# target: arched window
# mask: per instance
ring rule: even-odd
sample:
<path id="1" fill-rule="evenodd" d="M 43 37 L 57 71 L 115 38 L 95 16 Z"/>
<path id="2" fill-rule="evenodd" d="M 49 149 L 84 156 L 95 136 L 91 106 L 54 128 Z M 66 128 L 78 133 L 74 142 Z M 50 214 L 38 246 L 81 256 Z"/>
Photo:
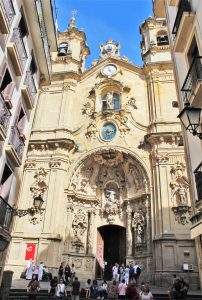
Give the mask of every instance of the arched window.
<path id="1" fill-rule="evenodd" d="M 102 99 L 102 110 L 103 112 L 112 111 L 119 111 L 121 108 L 120 98 L 120 94 L 113 92 L 109 92 L 103 96 Z"/>
<path id="2" fill-rule="evenodd" d="M 68 54 L 69 50 L 69 48 L 68 43 L 64 42 L 63 42 L 59 44 L 58 51 L 58 56 L 66 56 Z"/>
<path id="3" fill-rule="evenodd" d="M 168 45 L 169 45 L 168 33 L 165 31 L 159 31 L 157 34 L 157 46 Z"/>

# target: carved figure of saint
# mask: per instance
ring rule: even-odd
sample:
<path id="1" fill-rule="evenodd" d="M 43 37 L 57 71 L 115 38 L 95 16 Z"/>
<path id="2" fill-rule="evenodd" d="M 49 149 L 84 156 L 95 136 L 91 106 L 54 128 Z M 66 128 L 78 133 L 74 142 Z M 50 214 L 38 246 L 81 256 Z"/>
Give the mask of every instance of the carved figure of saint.
<path id="1" fill-rule="evenodd" d="M 181 185 L 180 184 L 177 190 L 177 192 L 180 204 L 179 202 L 179 204 L 186 205 L 187 203 L 187 195 L 186 188 Z"/>
<path id="2" fill-rule="evenodd" d="M 143 228 L 141 224 L 137 224 L 136 231 L 136 237 L 137 243 L 142 243 Z"/>
<path id="3" fill-rule="evenodd" d="M 114 109 L 113 92 L 112 94 L 112 92 L 108 92 L 106 95 L 106 97 L 105 100 L 106 98 L 107 109 Z"/>
<path id="4" fill-rule="evenodd" d="M 113 190 L 107 190 L 106 193 L 106 197 L 109 202 L 114 203 L 116 202 L 116 192 Z"/>

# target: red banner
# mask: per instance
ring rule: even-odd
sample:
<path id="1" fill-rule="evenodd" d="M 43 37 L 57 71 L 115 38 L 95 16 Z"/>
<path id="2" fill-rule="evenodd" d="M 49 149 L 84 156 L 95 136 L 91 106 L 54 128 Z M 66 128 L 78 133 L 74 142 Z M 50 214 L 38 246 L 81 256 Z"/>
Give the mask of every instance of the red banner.
<path id="1" fill-rule="evenodd" d="M 35 259 L 36 245 L 37 244 L 31 243 L 27 243 L 26 246 L 25 256 L 25 260 L 33 260 Z"/>
<path id="2" fill-rule="evenodd" d="M 97 250 L 96 257 L 97 261 L 102 269 L 104 268 L 104 242 L 102 237 L 100 233 L 98 231 L 97 233 Z"/>

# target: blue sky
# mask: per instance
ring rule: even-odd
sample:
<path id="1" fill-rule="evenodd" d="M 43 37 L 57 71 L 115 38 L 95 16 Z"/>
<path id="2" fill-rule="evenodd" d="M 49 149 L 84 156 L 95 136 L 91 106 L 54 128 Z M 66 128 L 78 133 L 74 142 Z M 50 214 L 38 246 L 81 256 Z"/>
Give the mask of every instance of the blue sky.
<path id="1" fill-rule="evenodd" d="M 58 24 L 60 31 L 66 30 L 68 21 L 71 15 L 71 10 L 77 10 L 77 27 L 84 30 L 87 36 L 87 42 L 90 48 L 91 54 L 87 61 L 87 66 L 90 66 L 91 62 L 99 56 L 99 45 L 109 39 L 112 39 L 121 43 L 121 54 L 126 56 L 136 64 L 142 64 L 140 52 L 140 43 L 139 24 L 147 18 L 152 15 L 152 0 L 55 0 L 57 11 Z"/>

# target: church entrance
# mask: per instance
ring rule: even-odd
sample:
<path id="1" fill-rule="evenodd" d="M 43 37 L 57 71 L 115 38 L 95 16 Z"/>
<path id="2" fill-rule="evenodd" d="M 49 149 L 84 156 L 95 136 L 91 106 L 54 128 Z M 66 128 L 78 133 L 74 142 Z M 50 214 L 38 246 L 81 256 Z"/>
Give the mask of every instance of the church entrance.
<path id="1" fill-rule="evenodd" d="M 115 225 L 108 225 L 98 228 L 97 250 L 98 258 L 97 256 L 96 269 L 96 277 L 103 277 L 108 280 L 109 279 L 111 279 L 112 275 L 112 266 L 116 263 L 121 264 L 125 263 L 126 259 L 126 229 L 123 227 Z"/>

